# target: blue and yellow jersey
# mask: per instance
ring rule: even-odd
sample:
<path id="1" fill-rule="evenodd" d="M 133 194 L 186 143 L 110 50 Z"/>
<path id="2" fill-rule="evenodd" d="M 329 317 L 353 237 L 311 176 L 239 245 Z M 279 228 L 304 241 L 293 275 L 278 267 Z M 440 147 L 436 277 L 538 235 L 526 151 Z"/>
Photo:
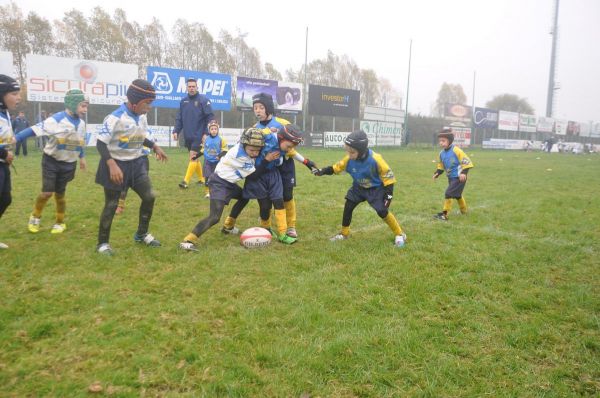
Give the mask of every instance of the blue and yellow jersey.
<path id="1" fill-rule="evenodd" d="M 448 178 L 457 178 L 462 170 L 468 169 L 474 167 L 474 165 L 464 152 L 463 150 L 453 144 L 450 148 L 441 150 L 438 157 L 437 170 L 444 170 L 447 174 Z"/>
<path id="2" fill-rule="evenodd" d="M 4 149 L 7 151 L 11 151 L 13 146 L 13 141 L 14 135 L 10 116 L 7 111 L 4 112 L 0 111 L 0 148 Z M 4 162 L 2 159 L 0 162 Z"/>
<path id="3" fill-rule="evenodd" d="M 363 160 L 350 160 L 348 155 L 332 166 L 335 175 L 345 171 L 351 175 L 353 179 L 353 184 L 365 188 L 369 188 L 392 185 L 396 182 L 395 176 L 387 163 L 380 154 L 376 153 L 369 149 L 368 156 Z"/>
<path id="4" fill-rule="evenodd" d="M 280 130 L 283 126 L 291 123 L 285 119 L 274 117 L 265 124 L 261 122 L 257 122 L 254 127 L 260 129 L 265 137 L 265 145 L 262 150 L 260 155 L 256 162 L 257 166 L 261 164 L 263 159 L 268 153 L 277 151 L 281 154 L 280 158 L 269 163 L 266 169 L 272 169 L 282 164 L 285 157 L 292 157 L 296 153 L 294 149 L 287 152 L 280 151 L 279 142 L 277 137 L 277 133 L 270 130 L 273 128 Z"/>
<path id="5" fill-rule="evenodd" d="M 226 140 L 219 135 L 213 137 L 209 134 L 206 139 L 204 144 L 204 148 L 203 152 L 205 157 L 205 160 L 210 163 L 218 163 L 220 154 L 224 151 L 227 151 L 227 145 Z"/>

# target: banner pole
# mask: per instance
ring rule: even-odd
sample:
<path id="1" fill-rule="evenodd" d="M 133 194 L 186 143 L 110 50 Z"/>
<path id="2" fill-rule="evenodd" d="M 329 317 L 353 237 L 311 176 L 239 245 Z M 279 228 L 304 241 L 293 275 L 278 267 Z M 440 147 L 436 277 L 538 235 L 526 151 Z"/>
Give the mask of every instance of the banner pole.
<path id="1" fill-rule="evenodd" d="M 308 89 L 307 84 L 307 62 L 308 40 L 308 26 L 306 28 L 305 49 L 305 53 L 304 76 L 304 83 L 303 104 L 303 108 L 302 112 L 303 116 L 303 131 L 306 131 L 306 116 L 307 92 Z"/>

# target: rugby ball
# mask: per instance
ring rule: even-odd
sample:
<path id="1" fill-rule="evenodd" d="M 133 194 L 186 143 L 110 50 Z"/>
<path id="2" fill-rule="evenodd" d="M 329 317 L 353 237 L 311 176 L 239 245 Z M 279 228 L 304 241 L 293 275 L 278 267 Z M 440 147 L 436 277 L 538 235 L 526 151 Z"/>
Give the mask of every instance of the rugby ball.
<path id="1" fill-rule="evenodd" d="M 240 242 L 244 247 L 249 248 L 255 248 L 268 246 L 271 242 L 272 237 L 270 232 L 266 228 L 254 227 L 246 230 L 241 234 L 240 238 Z"/>

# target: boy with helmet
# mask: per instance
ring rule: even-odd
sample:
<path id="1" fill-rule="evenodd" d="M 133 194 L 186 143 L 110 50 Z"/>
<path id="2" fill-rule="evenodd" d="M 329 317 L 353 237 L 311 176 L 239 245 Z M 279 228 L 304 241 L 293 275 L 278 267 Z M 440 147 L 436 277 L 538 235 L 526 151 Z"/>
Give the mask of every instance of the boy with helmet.
<path id="1" fill-rule="evenodd" d="M 56 204 L 56 220 L 51 230 L 51 234 L 60 234 L 66 230 L 65 218 L 66 204 L 65 194 L 67 185 L 74 178 L 78 158 L 81 171 L 86 169 L 85 155 L 84 151 L 86 130 L 86 125 L 83 120 L 88 110 L 89 101 L 83 91 L 76 89 L 71 89 L 64 96 L 65 111 L 57 113 L 42 122 L 19 133 L 16 137 L 17 142 L 21 142 L 32 136 L 47 136 L 48 140 L 43 150 L 42 165 L 42 190 L 36 199 L 33 210 L 28 223 L 28 230 L 32 233 L 39 233 L 41 215 L 49 199 L 54 195 Z"/>
<path id="2" fill-rule="evenodd" d="M 158 160 L 166 161 L 167 157 L 163 150 L 154 142 L 148 139 L 149 132 L 146 114 L 150 110 L 152 102 L 156 96 L 154 87 L 147 81 L 142 79 L 137 79 L 132 82 L 127 91 L 127 102 L 105 118 L 102 131 L 98 134 L 97 147 L 101 157 L 96 176 L 96 182 L 104 187 L 105 203 L 100 220 L 97 250 L 99 254 L 112 255 L 113 251 L 109 244 L 110 230 L 121 192 L 128 188 L 132 188 L 141 198 L 138 229 L 134 236 L 134 241 L 152 247 L 160 247 L 160 242 L 153 237 L 148 231 L 150 221 L 154 206 L 155 196 L 148 173 L 143 147 L 146 146 L 154 151 Z"/>
<path id="3" fill-rule="evenodd" d="M 21 100 L 20 91 L 20 87 L 16 80 L 6 75 L 0 74 L 0 219 L 12 201 L 11 190 L 11 179 L 10 166 L 14 158 L 12 151 L 15 140 L 9 112 L 15 111 Z M 6 249 L 9 247 L 5 244 L 0 242 L 0 249 Z"/>
<path id="4" fill-rule="evenodd" d="M 203 170 L 206 181 L 208 181 L 210 177 L 213 173 L 219 161 L 227 152 L 227 143 L 223 137 L 219 133 L 219 125 L 215 120 L 209 121 L 208 128 L 209 134 L 205 140 L 203 149 L 205 160 Z M 206 198 L 210 198 L 209 188 L 206 185 Z"/>
<path id="5" fill-rule="evenodd" d="M 346 240 L 349 235 L 353 211 L 358 204 L 365 201 L 376 211 L 379 217 L 383 219 L 393 232 L 395 236 L 394 245 L 401 248 L 405 245 L 406 237 L 393 214 L 388 210 L 393 197 L 393 187 L 396 180 L 392 171 L 381 155 L 368 149 L 368 137 L 364 131 L 360 130 L 348 135 L 344 141 L 347 154 L 344 158 L 332 166 L 325 167 L 314 172 L 317 176 L 337 174 L 345 171 L 353 177 L 353 186 L 347 191 L 342 223 L 342 227 L 340 233 L 331 238 L 331 241 Z"/>
<path id="6" fill-rule="evenodd" d="M 213 174 L 208 182 L 210 193 L 210 212 L 208 216 L 201 220 L 179 245 L 181 249 L 188 251 L 198 251 L 196 244 L 200 236 L 220 220 L 225 206 L 229 204 L 231 199 L 235 199 L 239 202 L 244 200 L 242 194 L 242 188 L 236 183 L 255 174 L 259 174 L 265 171 L 266 164 L 276 158 L 277 153 L 269 153 L 260 167 L 256 165 L 256 161 L 265 145 L 265 138 L 262 132 L 255 128 L 249 128 L 242 133 L 239 143 L 232 147 L 218 163 Z"/>
<path id="7" fill-rule="evenodd" d="M 435 214 L 434 218 L 444 221 L 448 221 L 448 215 L 452 206 L 452 198 L 457 200 L 462 214 L 467 214 L 467 205 L 462 193 L 465 187 L 468 173 L 470 168 L 474 167 L 473 163 L 461 149 L 453 144 L 454 136 L 452 129 L 447 128 L 442 130 L 438 135 L 438 142 L 442 149 L 439 154 L 437 168 L 433 175 L 433 180 L 436 180 L 445 170 L 448 178 L 448 187 L 445 192 L 445 198 L 442 212 Z"/>

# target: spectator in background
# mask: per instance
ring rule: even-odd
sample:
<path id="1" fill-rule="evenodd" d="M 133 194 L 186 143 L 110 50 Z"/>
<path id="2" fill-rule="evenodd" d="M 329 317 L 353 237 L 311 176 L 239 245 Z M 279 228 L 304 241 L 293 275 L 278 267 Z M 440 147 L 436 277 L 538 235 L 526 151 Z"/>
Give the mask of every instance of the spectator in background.
<path id="1" fill-rule="evenodd" d="M 26 118 L 24 112 L 20 111 L 17 117 L 12 121 L 13 128 L 15 135 L 21 131 L 25 130 L 26 128 L 30 127 L 29 121 Z M 16 144 L 16 148 L 15 155 L 19 156 L 22 147 L 23 152 L 23 156 L 27 156 L 28 152 L 27 147 L 27 140 L 22 141 Z"/>

